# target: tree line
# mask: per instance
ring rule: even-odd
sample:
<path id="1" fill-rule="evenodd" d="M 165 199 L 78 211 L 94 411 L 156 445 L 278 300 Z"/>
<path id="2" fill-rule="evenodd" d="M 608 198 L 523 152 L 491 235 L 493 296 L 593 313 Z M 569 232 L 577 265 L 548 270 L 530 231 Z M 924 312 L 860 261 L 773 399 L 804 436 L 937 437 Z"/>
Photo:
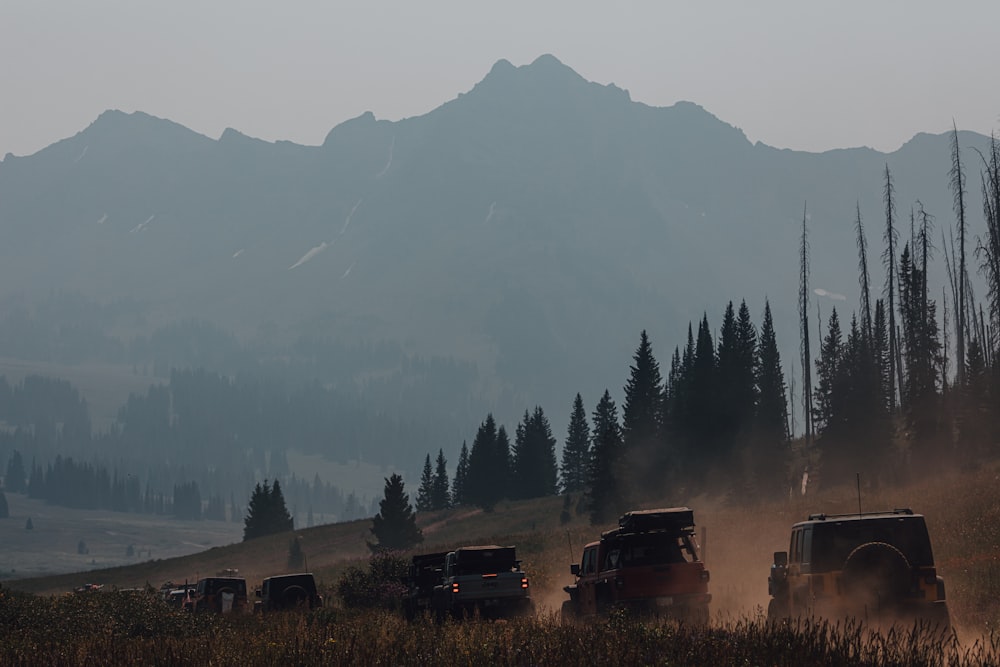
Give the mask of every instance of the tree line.
<path id="1" fill-rule="evenodd" d="M 762 494 L 775 495 L 784 490 L 789 439 L 786 389 L 770 306 L 766 302 L 759 334 L 744 300 L 737 311 L 730 302 L 725 309 L 720 335 L 715 341 L 706 313 L 695 329 L 689 324 L 686 346 L 675 348 L 665 378 L 646 331 L 642 331 L 625 388 L 621 413 L 607 388 L 588 418 L 581 393 L 574 397 L 559 464 L 551 424 L 540 405 L 523 415 L 512 444 L 505 427 L 488 414 L 477 430 L 471 449 L 463 442 L 453 480 L 449 481 L 443 451 L 439 451 L 435 471 L 427 454 L 417 498 L 416 509 L 426 511 L 469 503 L 490 509 L 501 500 L 540 497 L 559 493 L 580 494 L 582 508 L 598 523 L 645 499 L 699 492 L 719 471 Z"/>
<path id="2" fill-rule="evenodd" d="M 835 307 L 828 316 L 815 359 L 811 353 L 808 215 L 803 212 L 799 296 L 803 434 L 797 438 L 770 305 L 766 301 L 759 330 L 754 325 L 745 302 L 727 305 L 716 337 L 705 315 L 696 327 L 689 324 L 686 345 L 674 348 L 665 378 L 644 330 L 633 358 L 621 412 L 606 389 L 588 419 L 580 393 L 574 398 L 558 471 L 555 462 L 555 440 L 541 406 L 518 424 L 513 445 L 505 428 L 488 415 L 478 429 L 471 450 L 463 443 L 450 489 L 443 449 L 439 451 L 435 470 L 426 456 L 416 507 L 424 511 L 467 503 L 492 508 L 499 500 L 576 493 L 593 521 L 604 522 L 637 501 L 668 498 L 680 500 L 708 488 L 712 480 L 722 481 L 727 493 L 746 499 L 784 495 L 803 472 L 829 484 L 850 481 L 862 469 L 871 484 L 892 483 L 945 466 L 970 467 L 1000 456 L 1000 177 L 1000 142 L 994 137 L 986 154 L 979 154 L 984 228 L 975 238 L 974 254 L 987 289 L 985 303 L 976 300 L 969 277 L 969 205 L 964 165 L 955 129 L 952 142 L 950 183 L 954 198 L 955 227 L 935 246 L 935 217 L 917 200 L 909 214 L 909 237 L 901 240 L 892 173 L 886 164 L 883 185 L 885 224 L 881 261 L 886 278 L 880 291 L 872 285 L 867 238 L 859 206 L 852 221 L 858 249 L 859 307 L 844 325 Z M 928 279 L 935 251 L 944 256 L 947 281 L 939 301 Z"/>

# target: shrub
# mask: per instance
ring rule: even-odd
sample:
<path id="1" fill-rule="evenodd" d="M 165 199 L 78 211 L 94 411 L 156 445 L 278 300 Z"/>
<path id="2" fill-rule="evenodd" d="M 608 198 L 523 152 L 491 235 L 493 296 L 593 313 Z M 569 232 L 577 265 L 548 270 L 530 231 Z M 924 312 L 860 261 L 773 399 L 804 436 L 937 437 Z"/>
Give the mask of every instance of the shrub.
<path id="1" fill-rule="evenodd" d="M 367 569 L 356 566 L 349 567 L 339 580 L 337 586 L 337 593 L 346 606 L 362 608 L 382 608 L 395 609 L 399 607 L 406 589 L 401 580 L 406 575 L 408 564 L 406 559 L 391 552 L 377 552 L 371 556 Z"/>

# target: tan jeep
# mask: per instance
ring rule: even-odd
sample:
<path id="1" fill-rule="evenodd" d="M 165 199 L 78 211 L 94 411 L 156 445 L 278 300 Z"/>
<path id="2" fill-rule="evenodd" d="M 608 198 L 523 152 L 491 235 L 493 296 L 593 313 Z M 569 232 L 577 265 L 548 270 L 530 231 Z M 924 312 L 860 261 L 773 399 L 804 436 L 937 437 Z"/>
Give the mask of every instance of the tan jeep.
<path id="1" fill-rule="evenodd" d="M 897 509 L 893 511 L 834 515 L 814 514 L 792 526 L 789 551 L 775 552 L 769 580 L 769 593 L 772 597 L 768 607 L 768 619 L 775 620 L 806 616 L 819 616 L 832 619 L 850 617 L 881 621 L 924 619 L 946 628 L 949 623 L 943 579 L 937 575 L 929 536 L 923 516 L 908 509 Z"/>

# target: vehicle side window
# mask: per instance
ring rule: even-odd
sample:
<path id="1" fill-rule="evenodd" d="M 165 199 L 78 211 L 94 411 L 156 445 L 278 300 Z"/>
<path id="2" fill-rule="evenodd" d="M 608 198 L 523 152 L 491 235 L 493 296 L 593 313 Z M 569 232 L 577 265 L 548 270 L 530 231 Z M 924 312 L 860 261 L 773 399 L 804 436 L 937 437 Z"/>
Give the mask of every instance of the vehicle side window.
<path id="1" fill-rule="evenodd" d="M 596 549 L 591 549 L 586 551 L 584 555 L 583 570 L 583 574 L 591 574 L 595 572 L 596 558 Z"/>
<path id="2" fill-rule="evenodd" d="M 801 534 L 800 530 L 793 531 L 792 542 L 790 550 L 790 561 L 797 563 L 801 562 L 800 544 Z"/>
<path id="3" fill-rule="evenodd" d="M 800 544 L 802 562 L 807 563 L 811 563 L 811 556 L 812 536 L 813 532 L 811 527 L 805 529 L 802 533 L 801 546 Z"/>

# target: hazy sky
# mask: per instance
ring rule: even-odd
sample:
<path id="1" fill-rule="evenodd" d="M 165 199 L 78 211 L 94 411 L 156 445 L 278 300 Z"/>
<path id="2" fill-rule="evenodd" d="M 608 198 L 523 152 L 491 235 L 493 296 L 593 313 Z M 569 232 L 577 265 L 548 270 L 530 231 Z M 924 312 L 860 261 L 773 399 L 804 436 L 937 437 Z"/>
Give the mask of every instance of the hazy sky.
<path id="1" fill-rule="evenodd" d="M 1000 52 L 997 48 L 1000 4 L 997 0 L 928 1 L 924 0 L 679 2 L 537 1 L 476 2 L 471 0 L 378 1 L 136 0 L 0 0 L 0 153 L 29 154 L 83 129 L 105 109 L 138 110 L 169 119 L 215 138 L 228 126 L 255 137 L 318 145 L 334 125 L 369 110 L 388 120 L 423 114 L 475 85 L 501 57 L 521 66 L 549 52 L 588 79 L 628 89 L 634 100 L 657 106 L 692 100 L 756 140 L 776 146 L 807 150 L 864 145 L 892 151 L 919 131 L 943 132 L 952 124 L 987 134 L 1000 126 Z"/>

